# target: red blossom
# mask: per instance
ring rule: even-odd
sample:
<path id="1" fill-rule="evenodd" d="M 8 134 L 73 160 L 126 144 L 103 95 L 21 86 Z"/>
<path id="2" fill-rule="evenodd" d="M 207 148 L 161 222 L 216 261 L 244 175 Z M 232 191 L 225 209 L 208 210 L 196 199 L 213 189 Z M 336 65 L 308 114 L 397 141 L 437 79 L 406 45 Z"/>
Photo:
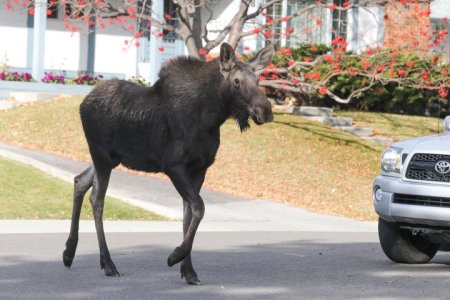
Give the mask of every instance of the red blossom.
<path id="1" fill-rule="evenodd" d="M 35 13 L 35 9 L 32 7 L 31 6 L 28 10 L 29 15 L 34 15 Z"/>
<path id="2" fill-rule="evenodd" d="M 311 62 L 311 58 L 309 57 L 304 57 L 304 61 L 307 62 Z"/>
<path id="3" fill-rule="evenodd" d="M 336 9 L 337 7 L 337 5 L 335 4 L 330 4 L 332 5 L 328 5 L 328 8 L 332 10 Z"/>
<path id="4" fill-rule="evenodd" d="M 142 32 L 136 32 L 134 36 L 136 38 L 141 38 L 142 36 Z"/>
<path id="5" fill-rule="evenodd" d="M 267 16 L 266 19 L 266 23 L 270 24 L 273 23 L 273 19 L 269 16 Z"/>
<path id="6" fill-rule="evenodd" d="M 279 52 L 284 55 L 292 55 L 292 49 L 290 48 L 281 48 Z"/>
<path id="7" fill-rule="evenodd" d="M 370 68 L 371 64 L 370 62 L 364 59 L 361 61 L 362 67 L 364 70 L 368 70 Z"/>
<path id="8" fill-rule="evenodd" d="M 322 20 L 320 19 L 316 19 L 316 25 L 320 26 L 321 24 L 322 26 Z"/>
<path id="9" fill-rule="evenodd" d="M 439 59 L 439 57 L 438 56 L 434 56 L 431 61 L 433 62 L 431 63 L 436 63 Z"/>
<path id="10" fill-rule="evenodd" d="M 271 37 L 272 39 L 273 35 L 270 31 L 265 31 L 264 34 L 265 37 L 270 39 Z"/>
<path id="11" fill-rule="evenodd" d="M 445 75 L 446 77 L 448 72 L 446 70 L 442 70 L 441 72 L 441 76 L 445 77 Z"/>
<path id="12" fill-rule="evenodd" d="M 429 78 L 430 73 L 428 72 L 424 72 L 422 75 L 422 79 L 425 81 L 427 81 Z"/>
<path id="13" fill-rule="evenodd" d="M 204 48 L 200 48 L 198 51 L 199 55 L 205 55 L 208 51 Z"/>
<path id="14" fill-rule="evenodd" d="M 408 73 L 408 71 L 404 70 L 399 70 L 398 73 L 399 76 L 406 76 Z"/>
<path id="15" fill-rule="evenodd" d="M 327 93 L 327 88 L 325 86 L 321 86 L 319 89 L 319 94 L 322 95 L 326 95 Z"/>
<path id="16" fill-rule="evenodd" d="M 261 75 L 260 74 L 259 79 L 260 81 L 264 81 L 266 79 L 265 76 Z"/>
<path id="17" fill-rule="evenodd" d="M 295 63 L 295 61 L 293 60 L 289 60 L 288 64 L 290 67 L 294 65 Z"/>
<path id="18" fill-rule="evenodd" d="M 288 22 L 289 21 L 289 17 L 282 17 L 282 22 Z"/>
<path id="19" fill-rule="evenodd" d="M 344 38 L 343 36 L 340 36 L 336 37 L 336 38 L 332 40 L 332 45 L 338 45 L 342 43 L 343 41 L 344 43 Z"/>
<path id="20" fill-rule="evenodd" d="M 161 52 L 162 52 L 166 49 L 162 46 L 161 46 L 157 49 Z"/>
<path id="21" fill-rule="evenodd" d="M 446 98 L 448 95 L 448 93 L 446 89 L 444 88 L 446 87 L 441 87 L 438 92 L 440 97 L 442 98 Z"/>
<path id="22" fill-rule="evenodd" d="M 128 13 L 133 20 L 135 17 L 135 12 L 134 7 L 130 6 L 130 8 L 129 6 L 127 10 L 128 12 Z"/>
<path id="23" fill-rule="evenodd" d="M 292 80 L 294 84 L 298 84 L 299 82 L 299 80 L 295 78 Z"/>
<path id="24" fill-rule="evenodd" d="M 334 58 L 332 56 L 328 55 L 327 54 L 324 58 L 325 61 L 329 63 L 334 62 Z"/>
<path id="25" fill-rule="evenodd" d="M 277 74 L 273 73 L 271 74 L 271 78 L 275 80 L 279 79 L 279 76 Z"/>
<path id="26" fill-rule="evenodd" d="M 312 45 L 310 48 L 311 51 L 317 51 L 318 49 L 319 48 L 315 45 Z"/>
<path id="27" fill-rule="evenodd" d="M 290 28 L 286 28 L 286 34 L 292 34 L 294 32 L 294 28 L 288 27 Z"/>
<path id="28" fill-rule="evenodd" d="M 47 9 L 46 13 L 48 17 L 49 16 L 52 14 L 52 10 L 51 9 Z"/>
<path id="29" fill-rule="evenodd" d="M 448 34 L 448 30 L 442 30 L 437 34 L 438 38 L 443 38 Z"/>
<path id="30" fill-rule="evenodd" d="M 260 28 L 254 28 L 252 32 L 255 34 L 259 34 L 260 32 Z"/>
<path id="31" fill-rule="evenodd" d="M 135 47 L 139 47 L 140 45 L 139 41 L 136 41 L 135 43 Z"/>
<path id="32" fill-rule="evenodd" d="M 386 65 L 382 64 L 378 66 L 377 71 L 379 73 L 383 72 L 385 70 L 385 66 Z"/>
<path id="33" fill-rule="evenodd" d="M 251 48 L 249 46 L 245 46 L 242 48 L 246 51 L 249 51 Z"/>
<path id="34" fill-rule="evenodd" d="M 412 68 L 410 67 L 414 66 L 414 62 L 413 61 L 409 61 L 405 63 L 406 66 Z"/>
<path id="35" fill-rule="evenodd" d="M 320 72 L 315 72 L 317 73 L 312 74 L 312 79 L 314 80 L 318 80 L 320 78 L 321 74 Z"/>
<path id="36" fill-rule="evenodd" d="M 342 3 L 342 6 L 346 8 L 350 6 L 351 5 L 350 1 L 346 1 Z"/>

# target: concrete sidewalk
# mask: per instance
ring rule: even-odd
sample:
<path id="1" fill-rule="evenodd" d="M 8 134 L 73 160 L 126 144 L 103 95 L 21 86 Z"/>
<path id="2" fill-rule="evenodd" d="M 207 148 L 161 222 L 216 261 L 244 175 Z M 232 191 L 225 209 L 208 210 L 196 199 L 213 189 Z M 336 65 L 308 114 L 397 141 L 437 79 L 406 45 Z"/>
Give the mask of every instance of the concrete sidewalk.
<path id="1" fill-rule="evenodd" d="M 204 188 L 201 193 L 206 205 L 206 212 L 200 230 L 209 231 L 294 231 L 357 232 L 376 232 L 376 222 L 362 222 L 340 217 L 329 216 L 308 212 L 301 209 L 270 201 L 255 199 L 246 199 L 217 192 Z M 182 219 L 182 200 L 170 182 L 156 178 L 136 175 L 119 170 L 113 170 L 108 191 L 108 195 L 164 216 L 175 219 Z M 73 177 L 85 169 L 89 165 L 62 157 L 37 151 L 26 150 L 16 146 L 0 144 L 0 155 L 7 158 L 31 165 L 51 175 L 71 183 L 73 182 Z M 7 228 L 15 228 L 16 232 L 59 232 L 60 227 L 67 230 L 69 221 L 0 221 L 0 230 L 9 230 Z M 105 222 L 105 227 L 112 232 L 123 232 L 127 228 L 132 231 L 164 231 L 181 230 L 180 222 L 137 222 L 133 223 L 121 222 Z M 93 223 L 84 221 L 81 226 L 82 231 L 93 232 Z"/>

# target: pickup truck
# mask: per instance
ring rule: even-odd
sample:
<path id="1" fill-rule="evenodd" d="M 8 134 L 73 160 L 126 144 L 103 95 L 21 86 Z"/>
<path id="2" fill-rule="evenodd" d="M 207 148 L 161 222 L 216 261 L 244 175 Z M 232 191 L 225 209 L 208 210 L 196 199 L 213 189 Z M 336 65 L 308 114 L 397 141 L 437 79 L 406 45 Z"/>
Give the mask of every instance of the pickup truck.
<path id="1" fill-rule="evenodd" d="M 381 247 L 388 258 L 395 262 L 402 263 L 426 263 L 434 257 L 438 250 L 445 251 L 450 251 L 450 116 L 444 119 L 444 133 L 405 140 L 394 143 L 384 150 L 381 159 L 381 174 L 375 178 L 373 186 L 373 202 L 375 210 L 379 217 L 378 226 L 378 231 Z"/>

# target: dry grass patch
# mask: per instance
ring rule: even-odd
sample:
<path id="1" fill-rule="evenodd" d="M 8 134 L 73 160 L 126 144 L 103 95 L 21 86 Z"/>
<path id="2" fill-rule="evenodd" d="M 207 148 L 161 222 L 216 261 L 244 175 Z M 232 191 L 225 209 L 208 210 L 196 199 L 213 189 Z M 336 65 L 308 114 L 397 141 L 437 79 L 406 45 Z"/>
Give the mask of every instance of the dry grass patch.
<path id="1" fill-rule="evenodd" d="M 311 122 L 296 116 L 277 114 L 273 123 L 262 126 L 252 126 L 249 132 L 241 134 L 234 121 L 229 121 L 221 128 L 222 144 L 215 163 L 208 172 L 206 184 L 209 188 L 247 197 L 276 200 L 313 211 L 365 220 L 376 218 L 371 201 L 372 180 L 378 173 L 379 158 L 383 147 L 360 139 L 315 122 Z M 79 118 L 78 109 L 82 97 L 69 98 L 37 103 L 0 113 L 0 141 L 20 145 L 27 148 L 51 152 L 78 160 L 90 161 Z"/>

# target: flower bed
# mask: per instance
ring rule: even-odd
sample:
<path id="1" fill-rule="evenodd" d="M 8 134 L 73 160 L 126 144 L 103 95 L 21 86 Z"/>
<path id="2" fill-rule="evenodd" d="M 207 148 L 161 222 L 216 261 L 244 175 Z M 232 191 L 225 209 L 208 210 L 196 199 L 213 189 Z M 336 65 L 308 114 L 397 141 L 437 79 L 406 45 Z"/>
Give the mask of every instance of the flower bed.
<path id="1" fill-rule="evenodd" d="M 7 81 L 11 81 L 30 82 L 35 82 L 35 80 L 33 79 L 31 74 L 27 73 L 11 72 L 7 71 L 3 71 L 1 72 L 0 73 L 0 80 Z"/>

